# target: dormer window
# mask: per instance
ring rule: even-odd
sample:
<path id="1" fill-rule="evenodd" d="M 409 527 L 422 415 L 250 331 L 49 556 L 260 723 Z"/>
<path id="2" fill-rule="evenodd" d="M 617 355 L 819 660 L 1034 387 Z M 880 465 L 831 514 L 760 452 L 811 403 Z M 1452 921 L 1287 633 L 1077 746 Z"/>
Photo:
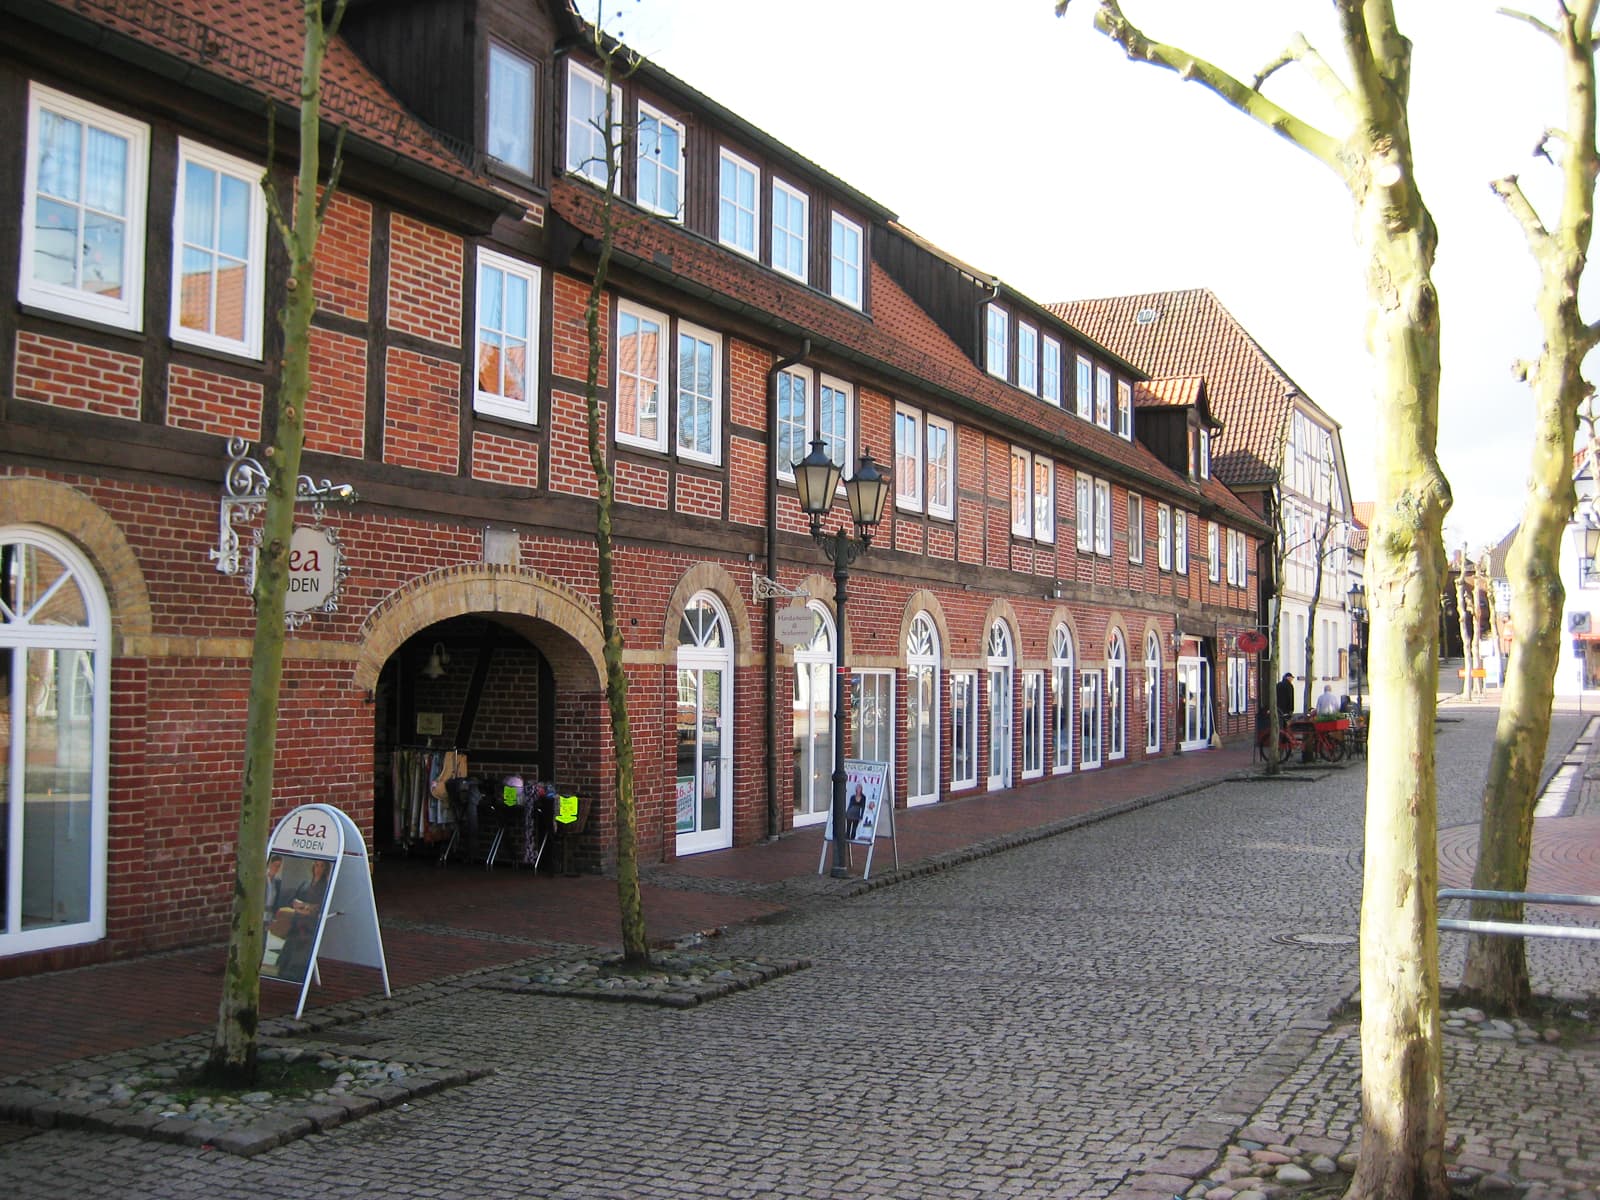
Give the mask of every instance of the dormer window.
<path id="1" fill-rule="evenodd" d="M 1043 338 L 1042 377 L 1041 397 L 1058 408 L 1062 401 L 1062 347 L 1059 341 L 1047 335 Z"/>
<path id="2" fill-rule="evenodd" d="M 774 179 L 772 198 L 772 226 L 771 259 L 773 268 L 802 282 L 807 282 L 809 199 L 805 194 L 780 180 Z"/>
<path id="3" fill-rule="evenodd" d="M 636 200 L 639 206 L 674 220 L 682 220 L 685 131 L 681 123 L 641 101 L 638 107 L 636 166 Z"/>
<path id="4" fill-rule="evenodd" d="M 1003 380 L 1009 377 L 1009 315 L 1005 309 L 991 303 L 986 307 L 986 368 L 989 374 Z"/>
<path id="5" fill-rule="evenodd" d="M 1210 479 L 1210 435 L 1208 430 L 1202 427 L 1199 432 L 1198 469 L 1201 479 Z"/>
<path id="6" fill-rule="evenodd" d="M 724 245 L 752 258 L 758 257 L 757 232 L 759 225 L 759 169 L 725 148 L 720 152 L 718 240 Z"/>
<path id="7" fill-rule="evenodd" d="M 485 147 L 489 156 L 505 166 L 530 177 L 533 170 L 533 131 L 535 127 L 534 98 L 534 67 L 530 61 L 497 44 L 490 43 L 488 57 L 488 87 Z"/>
<path id="8" fill-rule="evenodd" d="M 1115 432 L 1126 440 L 1132 440 L 1132 415 L 1133 405 L 1131 385 L 1127 381 L 1117 380 L 1116 387 Z"/>
<path id="9" fill-rule="evenodd" d="M 862 276 L 863 258 L 863 237 L 861 226 L 834 212 L 831 221 L 831 296 L 859 310 L 863 304 Z"/>
<path id="10" fill-rule="evenodd" d="M 607 99 L 603 78 L 575 62 L 568 63 L 566 170 L 580 174 L 603 187 L 608 184 L 607 139 Z M 620 91 L 613 85 L 610 104 L 611 146 L 614 160 L 620 160 L 621 142 L 620 130 L 621 106 Z"/>
<path id="11" fill-rule="evenodd" d="M 1031 393 L 1037 393 L 1038 353 L 1038 331 L 1036 327 L 1024 322 L 1018 322 L 1018 345 L 1017 386 L 1022 389 Z"/>
<path id="12" fill-rule="evenodd" d="M 1095 408 L 1095 422 L 1103 428 L 1111 430 L 1112 378 L 1110 372 L 1104 368 L 1096 368 Z"/>

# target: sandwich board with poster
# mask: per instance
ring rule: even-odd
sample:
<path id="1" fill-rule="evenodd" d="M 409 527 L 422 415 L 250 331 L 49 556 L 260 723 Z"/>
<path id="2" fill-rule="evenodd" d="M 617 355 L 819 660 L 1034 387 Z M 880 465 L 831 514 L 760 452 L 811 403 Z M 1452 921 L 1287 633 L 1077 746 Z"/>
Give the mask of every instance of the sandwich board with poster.
<path id="1" fill-rule="evenodd" d="M 890 837 L 893 846 L 896 870 L 898 867 L 898 847 L 894 826 L 894 807 L 887 795 L 889 764 L 884 761 L 848 759 L 844 762 L 846 778 L 846 838 L 851 845 L 864 845 L 868 848 L 863 879 L 869 878 L 876 841 L 880 837 Z M 822 874 L 834 836 L 832 810 L 830 805 L 818 871 Z"/>
<path id="2" fill-rule="evenodd" d="M 264 900 L 265 933 L 260 976 L 298 987 L 301 993 L 294 1015 L 301 1016 L 319 957 L 375 968 L 381 973 L 385 997 L 391 995 L 364 838 L 352 820 L 339 808 L 322 803 L 298 806 L 278 822 L 269 841 Z"/>

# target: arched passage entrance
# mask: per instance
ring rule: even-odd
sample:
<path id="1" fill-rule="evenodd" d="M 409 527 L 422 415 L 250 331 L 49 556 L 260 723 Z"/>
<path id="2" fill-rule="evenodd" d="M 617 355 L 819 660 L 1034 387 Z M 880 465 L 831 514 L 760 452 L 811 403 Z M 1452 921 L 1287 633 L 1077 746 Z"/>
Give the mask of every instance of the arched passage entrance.
<path id="1" fill-rule="evenodd" d="M 476 857 L 493 831 L 439 782 L 440 774 L 462 774 L 479 782 L 482 794 L 497 795 L 506 776 L 549 781 L 585 797 L 601 812 L 610 809 L 610 742 L 604 731 L 602 635 L 597 614 L 579 594 L 532 571 L 475 565 L 442 570 L 416 579 L 378 604 L 364 623 L 354 683 L 371 697 L 374 708 L 374 845 L 432 853 L 458 832 L 460 853 Z M 591 856 L 611 850 L 590 836 Z"/>

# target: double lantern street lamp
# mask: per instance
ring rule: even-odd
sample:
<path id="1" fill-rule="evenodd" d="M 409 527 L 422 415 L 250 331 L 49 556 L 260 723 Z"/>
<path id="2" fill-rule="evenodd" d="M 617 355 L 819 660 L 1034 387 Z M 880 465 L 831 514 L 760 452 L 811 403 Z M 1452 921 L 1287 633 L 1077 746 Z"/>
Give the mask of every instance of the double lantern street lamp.
<path id="1" fill-rule="evenodd" d="M 831 877 L 847 878 L 845 838 L 846 776 L 844 765 L 844 648 L 846 636 L 846 587 L 850 565 L 867 549 L 883 515 L 889 489 L 889 476 L 879 470 L 868 451 L 863 450 L 855 475 L 843 482 L 854 533 L 853 538 L 842 525 L 832 534 L 823 531 L 823 521 L 831 511 L 843 468 L 829 457 L 822 438 L 812 440 L 810 453 L 794 465 L 794 475 L 801 511 L 809 517 L 811 534 L 833 565 L 836 615 L 833 756 L 831 819 L 834 851 Z"/>
<path id="2" fill-rule="evenodd" d="M 1356 705 L 1358 710 L 1363 708 L 1362 692 L 1366 653 L 1366 637 L 1363 628 L 1369 616 L 1365 604 L 1366 597 L 1364 586 L 1359 582 L 1353 582 L 1348 590 L 1348 605 L 1352 621 L 1353 638 L 1351 667 L 1356 687 Z"/>

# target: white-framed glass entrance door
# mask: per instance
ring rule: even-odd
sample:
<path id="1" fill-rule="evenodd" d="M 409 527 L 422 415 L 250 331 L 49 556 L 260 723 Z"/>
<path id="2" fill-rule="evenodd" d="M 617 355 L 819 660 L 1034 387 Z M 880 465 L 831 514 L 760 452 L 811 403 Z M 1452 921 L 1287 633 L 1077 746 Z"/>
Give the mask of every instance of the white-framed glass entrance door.
<path id="1" fill-rule="evenodd" d="M 1014 655 L 1009 629 L 1002 621 L 996 621 L 990 631 L 987 647 L 987 694 L 990 728 L 988 768 L 986 780 L 989 791 L 1012 787 L 1012 754 L 1014 687 Z"/>
<path id="2" fill-rule="evenodd" d="M 110 616 L 104 593 L 91 564 L 70 543 L 45 530 L 29 526 L 0 530 L 0 885 L 0 955 L 92 942 L 105 935 Z"/>
<path id="3" fill-rule="evenodd" d="M 677 669 L 676 849 L 679 856 L 730 847 L 733 840 L 732 805 L 732 648 L 728 622 L 719 602 L 708 594 L 700 594 L 688 603 L 680 629 Z"/>
<path id="4" fill-rule="evenodd" d="M 936 629 L 927 614 L 919 613 L 911 625 L 907 640 L 907 757 L 906 786 L 908 807 L 930 804 L 939 799 L 940 704 L 939 645 Z"/>
<path id="5" fill-rule="evenodd" d="M 825 822 L 831 803 L 831 779 L 833 766 L 834 634 L 831 615 L 814 601 L 809 605 L 816 627 L 811 641 L 795 649 L 794 697 L 792 702 L 794 823 L 796 827 Z"/>
<path id="6" fill-rule="evenodd" d="M 1187 751 L 1202 749 L 1208 746 L 1211 735 L 1211 676 L 1209 663 L 1200 658 L 1185 657 L 1179 659 L 1177 664 L 1178 712 L 1180 748 Z"/>
<path id="7" fill-rule="evenodd" d="M 952 790 L 976 787 L 978 767 L 978 694 L 977 673 L 973 671 L 952 671 L 950 675 L 952 724 Z"/>
<path id="8" fill-rule="evenodd" d="M 851 677 L 850 736 L 849 743 L 853 750 L 853 757 L 870 761 L 883 761 L 890 764 L 884 803 L 890 803 L 893 786 L 894 750 L 894 675 L 891 670 L 863 669 L 855 672 Z"/>

